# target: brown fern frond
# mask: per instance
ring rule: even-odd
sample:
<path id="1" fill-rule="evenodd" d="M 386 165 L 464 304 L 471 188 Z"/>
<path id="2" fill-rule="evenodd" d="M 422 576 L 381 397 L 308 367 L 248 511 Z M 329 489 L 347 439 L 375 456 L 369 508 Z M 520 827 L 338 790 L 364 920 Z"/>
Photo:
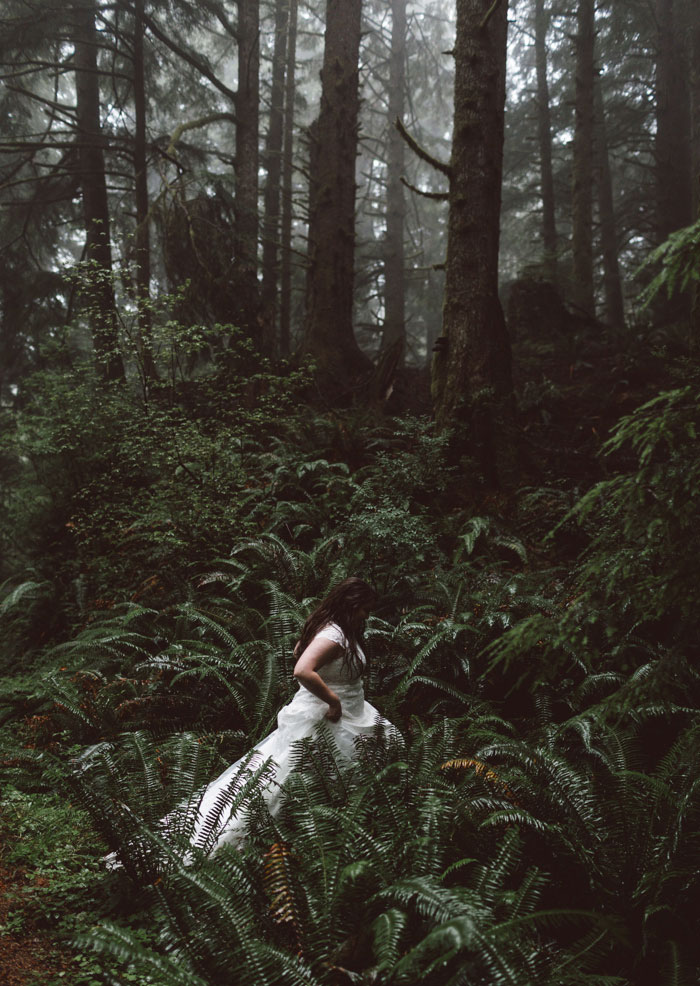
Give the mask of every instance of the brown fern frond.
<path id="1" fill-rule="evenodd" d="M 503 781 L 499 777 L 497 773 L 485 763 L 471 758 L 456 758 L 447 761 L 441 765 L 440 770 L 447 770 L 451 769 L 460 770 L 472 769 L 476 775 L 481 777 L 488 782 L 499 789 L 514 805 L 518 804 L 513 793 Z"/>
<path id="2" fill-rule="evenodd" d="M 263 882 L 265 890 L 270 900 L 269 910 L 274 921 L 278 924 L 287 925 L 293 932 L 299 956 L 303 956 L 300 928 L 301 924 L 292 873 L 293 855 L 288 845 L 282 842 L 275 842 L 265 854 L 265 860 Z"/>

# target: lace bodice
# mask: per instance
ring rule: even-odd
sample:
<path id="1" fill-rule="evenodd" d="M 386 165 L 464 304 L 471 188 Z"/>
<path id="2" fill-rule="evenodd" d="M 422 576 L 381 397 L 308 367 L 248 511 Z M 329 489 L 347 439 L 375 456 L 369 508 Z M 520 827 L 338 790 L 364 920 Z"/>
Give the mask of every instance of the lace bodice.
<path id="1" fill-rule="evenodd" d="M 318 670 L 319 676 L 330 685 L 349 683 L 358 681 L 362 672 L 345 659 L 345 652 L 341 654 Z M 331 623 L 319 631 L 316 636 L 333 641 L 341 646 L 344 652 L 348 651 L 348 641 L 342 630 L 337 624 Z M 366 659 L 363 651 L 358 644 L 357 651 L 361 664 L 365 665 Z"/>

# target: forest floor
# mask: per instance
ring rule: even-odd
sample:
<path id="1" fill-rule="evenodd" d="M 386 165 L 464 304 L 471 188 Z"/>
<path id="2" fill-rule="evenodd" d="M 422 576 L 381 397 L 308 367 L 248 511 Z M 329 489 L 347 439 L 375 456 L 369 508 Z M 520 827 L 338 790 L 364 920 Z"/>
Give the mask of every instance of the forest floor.
<path id="1" fill-rule="evenodd" d="M 80 954 L 70 944 L 77 931 L 90 925 L 93 919 L 92 902 L 97 864 L 90 862 L 102 851 L 83 815 L 65 794 L 58 791 L 54 780 L 45 793 L 17 791 L 9 775 L 3 793 L 0 820 L 0 986 L 96 986 L 103 982 L 100 963 L 92 953 Z M 18 747 L 36 749 L 22 729 L 14 724 L 1 730 L 0 745 L 7 743 L 9 734 Z M 0 763 L 11 772 L 17 764 L 13 757 Z"/>
<path id="2" fill-rule="evenodd" d="M 39 876 L 31 877 L 23 870 L 5 868 L 0 855 L 0 982 L 5 986 L 46 986 L 50 983 L 61 981 L 74 967 L 74 957 L 64 949 L 56 945 L 48 931 L 36 928 L 31 922 L 25 922 L 22 897 L 26 895 L 27 889 L 37 888 L 48 885 L 48 878 Z"/>

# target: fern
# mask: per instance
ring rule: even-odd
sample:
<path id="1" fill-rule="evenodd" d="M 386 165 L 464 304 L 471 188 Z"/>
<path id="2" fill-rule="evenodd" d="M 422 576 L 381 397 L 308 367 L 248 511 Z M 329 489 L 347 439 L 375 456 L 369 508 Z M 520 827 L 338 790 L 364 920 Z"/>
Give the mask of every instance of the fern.
<path id="1" fill-rule="evenodd" d="M 396 908 L 391 908 L 379 915 L 372 924 L 373 948 L 379 972 L 391 970 L 397 962 L 408 921 L 407 915 L 403 911 Z"/>
<path id="2" fill-rule="evenodd" d="M 147 978 L 156 977 L 156 981 L 163 986 L 208 986 L 207 980 L 197 976 L 189 964 L 180 953 L 176 953 L 172 956 L 164 955 L 144 946 L 137 933 L 109 922 L 105 922 L 88 934 L 77 936 L 74 940 L 76 947 L 83 949 L 89 949 L 110 957 L 134 970 L 136 974 Z"/>
<path id="3" fill-rule="evenodd" d="M 700 221 L 675 231 L 662 244 L 652 251 L 637 273 L 638 274 L 650 267 L 661 267 L 658 272 L 644 289 L 641 295 L 643 306 L 648 306 L 660 294 L 664 292 L 669 299 L 676 293 L 685 291 L 693 282 L 698 280 L 698 261 L 700 257 Z"/>
<path id="4" fill-rule="evenodd" d="M 35 601 L 44 593 L 50 590 L 50 584 L 46 582 L 37 582 L 29 580 L 12 587 L 12 583 L 8 580 L 0 585 L 0 591 L 3 595 L 0 604 L 0 619 L 6 621 L 13 612 Z"/>

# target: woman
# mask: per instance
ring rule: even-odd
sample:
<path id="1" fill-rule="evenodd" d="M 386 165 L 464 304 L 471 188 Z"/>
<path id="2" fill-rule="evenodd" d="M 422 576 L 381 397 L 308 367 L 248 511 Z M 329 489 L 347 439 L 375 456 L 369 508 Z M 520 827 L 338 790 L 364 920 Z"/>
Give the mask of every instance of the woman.
<path id="1" fill-rule="evenodd" d="M 293 673 L 300 686 L 293 700 L 278 713 L 278 727 L 255 747 L 252 753 L 236 762 L 208 786 L 201 800 L 197 822 L 191 841 L 207 851 L 212 851 L 227 843 L 240 843 L 245 837 L 245 785 L 251 774 L 268 762 L 272 773 L 264 783 L 262 794 L 273 813 L 278 805 L 282 784 L 292 769 L 292 743 L 307 737 L 313 737 L 320 724 L 326 723 L 342 756 L 349 760 L 354 756 L 356 738 L 373 733 L 377 723 L 394 730 L 364 698 L 361 676 L 367 662 L 361 645 L 365 620 L 376 602 L 376 595 L 370 586 L 360 578 L 350 577 L 336 586 L 307 619 L 294 652 L 296 662 Z M 244 804 L 228 817 L 232 798 L 237 800 L 241 794 Z"/>

